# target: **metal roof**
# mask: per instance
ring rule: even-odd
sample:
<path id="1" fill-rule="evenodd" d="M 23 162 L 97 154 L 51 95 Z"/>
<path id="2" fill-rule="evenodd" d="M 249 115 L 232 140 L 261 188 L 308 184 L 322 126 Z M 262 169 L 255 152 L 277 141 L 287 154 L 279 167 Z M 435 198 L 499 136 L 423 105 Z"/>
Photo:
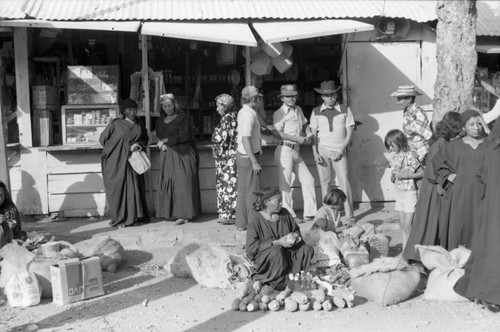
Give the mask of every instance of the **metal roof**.
<path id="1" fill-rule="evenodd" d="M 27 3 L 24 8 L 26 14 L 37 19 L 48 20 L 194 20 L 273 19 L 310 19 L 333 18 L 367 18 L 376 16 L 403 17 L 419 22 L 426 22 L 436 19 L 435 11 L 436 3 L 432 1 L 413 0 L 409 1 L 393 0 L 370 0 L 363 1 L 341 0 L 70 0 L 23 0 Z"/>
<path id="2" fill-rule="evenodd" d="M 22 9 L 23 4 L 24 6 L 24 1 L 20 0 L 1 0 L 0 5 L 0 19 L 6 18 L 9 19 L 22 19 L 26 16 L 23 10 Z"/>
<path id="3" fill-rule="evenodd" d="M 481 36 L 500 36 L 500 1 L 478 1 L 476 5 L 477 9 L 478 16 L 476 26 L 476 35 Z"/>

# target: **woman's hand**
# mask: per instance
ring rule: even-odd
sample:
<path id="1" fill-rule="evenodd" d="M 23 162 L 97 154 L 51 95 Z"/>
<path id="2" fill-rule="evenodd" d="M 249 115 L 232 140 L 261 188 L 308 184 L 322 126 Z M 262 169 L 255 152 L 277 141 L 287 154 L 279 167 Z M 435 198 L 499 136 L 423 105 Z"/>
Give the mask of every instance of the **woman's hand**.
<path id="1" fill-rule="evenodd" d="M 134 144 L 130 147 L 130 151 L 132 152 L 139 151 L 142 149 L 140 145 L 136 143 Z"/>

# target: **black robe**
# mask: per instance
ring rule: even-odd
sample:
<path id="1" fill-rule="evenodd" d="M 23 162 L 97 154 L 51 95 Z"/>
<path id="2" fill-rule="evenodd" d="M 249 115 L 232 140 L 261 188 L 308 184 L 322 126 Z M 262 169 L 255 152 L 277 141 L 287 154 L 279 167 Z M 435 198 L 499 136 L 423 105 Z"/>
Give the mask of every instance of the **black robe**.
<path id="1" fill-rule="evenodd" d="M 100 136 L 100 143 L 103 147 L 101 160 L 102 172 L 111 221 L 110 225 L 115 226 L 122 223 L 127 226 L 129 226 L 138 221 L 145 222 L 149 222 L 149 216 L 146 198 L 145 189 L 144 175 L 137 174 L 129 164 L 128 159 L 131 153 L 130 148 L 133 144 L 138 143 L 143 149 L 147 146 L 148 138 L 147 131 L 142 121 L 137 117 L 133 123 L 127 120 L 118 118 L 112 121 L 105 129 Z"/>
<path id="2" fill-rule="evenodd" d="M 264 284 L 272 287 L 277 290 L 282 290 L 286 288 L 288 280 L 288 273 L 298 273 L 301 271 L 307 271 L 309 267 L 314 254 L 314 249 L 306 244 L 302 241 L 295 245 L 289 248 L 285 248 L 278 245 L 272 245 L 272 241 L 277 240 L 286 235 L 292 232 L 297 232 L 300 236 L 300 229 L 287 209 L 282 208 L 279 213 L 279 219 L 275 222 L 268 221 L 261 213 L 255 211 L 250 215 L 246 238 L 246 251 L 249 258 L 254 264 L 254 273 L 251 279 L 260 281 Z"/>

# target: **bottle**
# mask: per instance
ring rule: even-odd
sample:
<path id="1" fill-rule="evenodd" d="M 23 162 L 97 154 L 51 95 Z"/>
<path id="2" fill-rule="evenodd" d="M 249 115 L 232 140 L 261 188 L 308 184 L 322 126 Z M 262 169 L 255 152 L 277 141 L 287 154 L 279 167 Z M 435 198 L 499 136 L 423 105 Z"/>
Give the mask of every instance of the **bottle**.
<path id="1" fill-rule="evenodd" d="M 289 279 L 288 283 L 288 287 L 292 292 L 295 291 L 295 284 L 294 277 L 293 273 L 290 273 L 288 277 Z"/>

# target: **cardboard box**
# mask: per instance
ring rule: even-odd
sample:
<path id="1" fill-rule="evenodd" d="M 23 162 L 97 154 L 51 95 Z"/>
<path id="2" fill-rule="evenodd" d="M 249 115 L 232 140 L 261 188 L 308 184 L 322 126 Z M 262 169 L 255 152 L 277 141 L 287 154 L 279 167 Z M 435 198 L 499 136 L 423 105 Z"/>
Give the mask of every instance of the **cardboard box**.
<path id="1" fill-rule="evenodd" d="M 58 110 L 60 102 L 59 99 L 59 95 L 57 87 L 53 86 L 33 86 L 32 100 L 33 108 L 37 109 L 54 110 Z"/>
<path id="2" fill-rule="evenodd" d="M 90 258 L 60 260 L 57 265 L 50 266 L 53 300 L 54 304 L 63 305 L 99 296 L 104 295 L 101 266 L 99 257 L 88 257 Z"/>

